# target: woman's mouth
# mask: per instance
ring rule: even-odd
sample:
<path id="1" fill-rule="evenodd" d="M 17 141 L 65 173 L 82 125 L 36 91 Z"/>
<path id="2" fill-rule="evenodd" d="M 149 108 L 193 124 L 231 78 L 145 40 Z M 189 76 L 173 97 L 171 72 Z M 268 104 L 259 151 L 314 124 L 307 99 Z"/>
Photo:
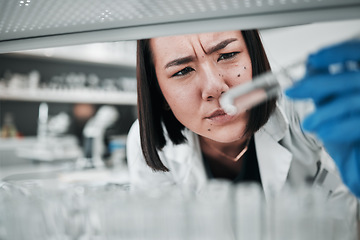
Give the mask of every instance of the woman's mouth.
<path id="1" fill-rule="evenodd" d="M 217 109 L 208 115 L 205 119 L 207 119 L 213 123 L 213 124 L 217 124 L 220 125 L 228 122 L 232 120 L 233 118 L 233 116 L 226 114 L 224 110 L 220 109 Z"/>

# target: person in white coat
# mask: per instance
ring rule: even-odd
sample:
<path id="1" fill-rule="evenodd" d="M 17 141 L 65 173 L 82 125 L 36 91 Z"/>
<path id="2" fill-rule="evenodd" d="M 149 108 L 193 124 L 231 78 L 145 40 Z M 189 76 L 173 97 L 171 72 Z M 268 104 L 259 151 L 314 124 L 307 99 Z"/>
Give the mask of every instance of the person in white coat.
<path id="1" fill-rule="evenodd" d="M 212 179 L 226 179 L 235 183 L 246 182 L 255 182 L 261 185 L 266 197 L 283 189 L 285 185 L 295 188 L 307 185 L 313 185 L 333 199 L 349 206 L 349 226 L 356 222 L 357 200 L 342 183 L 334 163 L 321 144 L 316 138 L 303 132 L 300 123 L 303 116 L 301 104 L 289 101 L 284 97 L 273 99 L 234 116 L 227 115 L 220 106 L 219 99 L 222 94 L 232 87 L 250 81 L 255 75 L 271 70 L 257 30 L 249 30 L 162 37 L 138 41 L 137 66 L 138 92 L 138 120 L 133 125 L 128 135 L 127 148 L 127 156 L 132 189 L 155 189 L 171 185 L 199 192 Z"/>

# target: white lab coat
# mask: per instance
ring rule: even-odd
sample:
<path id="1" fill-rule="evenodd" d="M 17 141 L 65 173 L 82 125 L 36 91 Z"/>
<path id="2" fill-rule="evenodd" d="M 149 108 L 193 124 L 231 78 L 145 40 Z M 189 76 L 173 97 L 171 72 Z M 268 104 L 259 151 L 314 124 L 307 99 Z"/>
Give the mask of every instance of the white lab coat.
<path id="1" fill-rule="evenodd" d="M 320 143 L 312 136 L 303 132 L 300 126 L 301 119 L 306 113 L 304 106 L 309 104 L 297 103 L 281 98 L 278 102 L 275 112 L 271 116 L 269 120 L 254 136 L 255 146 L 257 155 L 260 174 L 264 192 L 266 199 L 273 192 L 280 192 L 286 183 L 294 187 L 302 185 L 309 179 L 315 179 L 314 186 L 330 196 L 330 200 L 341 201 L 349 206 L 349 224 L 352 230 L 356 231 L 357 207 L 357 200 L 342 183 L 332 159 L 325 151 Z M 169 140 L 159 155 L 169 172 L 156 172 L 147 166 L 141 151 L 138 121 L 136 121 L 130 129 L 127 142 L 127 156 L 132 189 L 157 189 L 162 186 L 172 185 L 198 192 L 205 186 L 208 181 L 200 148 L 198 135 L 186 129 L 184 133 L 188 141 L 184 144 L 175 145 Z"/>

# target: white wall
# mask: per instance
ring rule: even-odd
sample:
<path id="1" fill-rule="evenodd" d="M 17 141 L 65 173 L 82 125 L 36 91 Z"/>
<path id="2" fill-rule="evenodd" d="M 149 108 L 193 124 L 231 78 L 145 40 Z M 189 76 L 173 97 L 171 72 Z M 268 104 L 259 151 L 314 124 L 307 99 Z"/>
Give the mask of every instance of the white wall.
<path id="1" fill-rule="evenodd" d="M 281 28 L 264 30 L 260 31 L 263 41 L 271 66 L 273 70 L 283 67 L 303 57 L 305 57 L 310 53 L 315 51 L 321 47 L 341 41 L 356 35 L 360 38 L 360 20 L 353 20 L 349 21 L 328 22 Z"/>

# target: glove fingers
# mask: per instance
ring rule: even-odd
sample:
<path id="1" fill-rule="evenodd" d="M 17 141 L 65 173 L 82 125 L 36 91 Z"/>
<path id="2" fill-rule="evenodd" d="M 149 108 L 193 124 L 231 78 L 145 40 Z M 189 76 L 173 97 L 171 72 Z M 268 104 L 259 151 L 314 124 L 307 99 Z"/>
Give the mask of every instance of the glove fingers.
<path id="1" fill-rule="evenodd" d="M 327 68 L 331 64 L 342 62 L 351 61 L 360 61 L 360 39 L 355 39 L 342 43 L 325 48 L 316 53 L 309 56 L 308 61 L 308 66 L 312 68 Z"/>
<path id="2" fill-rule="evenodd" d="M 308 98 L 312 98 L 316 102 L 322 101 L 324 99 L 330 96 L 344 92 L 355 91 L 360 91 L 360 71 L 356 72 L 345 72 L 341 74 L 331 75 L 332 74 L 310 76 L 296 83 L 293 87 L 286 90 L 286 95 L 292 98 L 303 99 Z"/>
<path id="3" fill-rule="evenodd" d="M 304 120 L 303 125 L 304 129 L 311 131 L 315 129 L 321 125 L 329 121 L 335 121 L 338 119 L 343 119 L 349 117 L 353 115 L 360 114 L 360 93 L 355 93 L 351 95 L 345 95 L 340 97 L 334 98 L 334 100 L 321 105 L 316 105 L 316 111 L 310 115 Z M 360 121 L 359 123 L 359 129 L 360 127 Z"/>
<path id="4" fill-rule="evenodd" d="M 360 141 L 360 129 L 359 125 L 360 121 L 360 113 L 356 116 L 352 116 L 351 118 L 341 119 L 334 119 L 330 121 L 325 122 L 317 127 L 312 129 L 311 132 L 313 132 L 324 142 L 337 142 L 342 143 L 356 141 Z"/>

